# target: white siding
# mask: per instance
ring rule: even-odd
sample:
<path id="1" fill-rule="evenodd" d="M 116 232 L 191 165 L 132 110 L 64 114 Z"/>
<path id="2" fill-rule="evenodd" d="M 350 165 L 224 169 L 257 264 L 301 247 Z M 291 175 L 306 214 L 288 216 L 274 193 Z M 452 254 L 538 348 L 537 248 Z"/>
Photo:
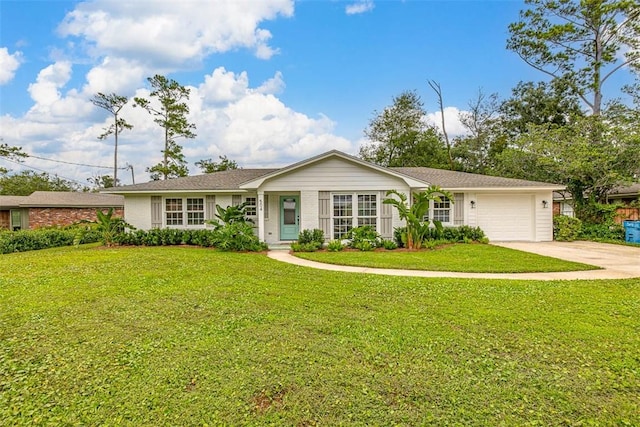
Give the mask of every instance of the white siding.
<path id="1" fill-rule="evenodd" d="M 318 191 L 300 191 L 300 231 L 307 229 L 311 229 L 311 230 L 319 228 L 319 220 Z"/>
<path id="2" fill-rule="evenodd" d="M 125 197 L 124 208 L 124 213 L 125 221 L 138 229 L 147 230 L 151 229 L 151 196 L 127 196 Z"/>
<path id="3" fill-rule="evenodd" d="M 308 166 L 274 178 L 266 181 L 260 189 L 267 191 L 303 191 L 307 190 L 314 191 L 356 191 L 387 190 L 393 189 L 406 190 L 406 185 L 403 180 L 338 158 L 331 158 L 312 164 Z"/>
<path id="4" fill-rule="evenodd" d="M 553 202 L 551 190 L 546 192 L 541 192 L 536 194 L 535 208 L 536 212 L 536 216 L 535 229 L 536 233 L 535 237 L 535 241 L 553 241 Z M 543 204 L 543 200 L 547 202 L 546 209 Z"/>

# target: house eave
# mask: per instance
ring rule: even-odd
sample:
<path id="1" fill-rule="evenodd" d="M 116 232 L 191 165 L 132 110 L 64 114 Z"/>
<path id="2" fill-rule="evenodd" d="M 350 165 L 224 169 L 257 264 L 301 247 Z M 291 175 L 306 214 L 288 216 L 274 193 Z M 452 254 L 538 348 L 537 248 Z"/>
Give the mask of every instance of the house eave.
<path id="1" fill-rule="evenodd" d="M 127 195 L 147 195 L 170 194 L 218 194 L 222 193 L 231 194 L 246 193 L 249 191 L 242 189 L 173 189 L 169 190 L 142 190 L 120 191 L 100 191 L 104 194 Z"/>

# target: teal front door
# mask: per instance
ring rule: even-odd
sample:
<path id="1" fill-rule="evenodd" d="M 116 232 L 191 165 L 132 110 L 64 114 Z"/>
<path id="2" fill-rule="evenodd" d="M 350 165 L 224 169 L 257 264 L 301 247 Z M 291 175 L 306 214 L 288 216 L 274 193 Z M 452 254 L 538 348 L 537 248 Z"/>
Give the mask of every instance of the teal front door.
<path id="1" fill-rule="evenodd" d="M 299 235 L 299 196 L 280 196 L 280 240 L 284 241 L 289 240 L 296 240 Z"/>

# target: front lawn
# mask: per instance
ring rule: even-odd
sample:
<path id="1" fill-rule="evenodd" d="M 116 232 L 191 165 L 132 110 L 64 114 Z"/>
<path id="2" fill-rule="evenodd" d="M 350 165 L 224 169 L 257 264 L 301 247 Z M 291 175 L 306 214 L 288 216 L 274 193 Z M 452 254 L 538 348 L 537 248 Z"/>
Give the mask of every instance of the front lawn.
<path id="1" fill-rule="evenodd" d="M 181 247 L 137 248 L 66 248 L 0 256 L 0 419 L 3 425 L 128 425 L 132 426 L 271 425 L 311 426 L 319 425 L 640 425 L 640 280 L 535 282 L 531 281 L 409 278 L 341 273 L 308 269 L 271 260 L 263 254 L 222 253 L 207 249 Z"/>
<path id="2" fill-rule="evenodd" d="M 294 253 L 297 257 L 319 262 L 342 265 L 378 268 L 420 270 L 462 272 L 485 273 L 517 273 L 578 271 L 599 269 L 599 267 L 547 257 L 531 253 L 497 246 L 482 244 L 452 244 L 432 250 L 408 251 L 397 250 L 389 251 L 371 251 L 367 252 L 355 251 L 329 252 L 325 251 L 317 252 L 298 252 Z"/>

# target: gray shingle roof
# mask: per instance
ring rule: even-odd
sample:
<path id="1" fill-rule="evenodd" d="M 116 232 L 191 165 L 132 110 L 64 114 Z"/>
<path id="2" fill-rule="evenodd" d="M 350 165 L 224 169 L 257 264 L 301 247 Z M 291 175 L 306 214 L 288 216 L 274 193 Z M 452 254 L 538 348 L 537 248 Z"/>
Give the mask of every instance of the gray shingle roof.
<path id="1" fill-rule="evenodd" d="M 237 169 L 200 175 L 117 187 L 104 190 L 103 192 L 121 194 L 133 192 L 143 193 L 147 192 L 212 191 L 229 191 L 240 190 L 240 185 L 263 176 L 277 172 L 283 169 Z M 398 168 L 389 168 L 390 171 L 407 176 L 414 179 L 440 186 L 446 189 L 479 188 L 524 188 L 544 187 L 552 189 L 561 187 L 554 184 L 498 177 L 422 167 L 400 167 Z"/>
<path id="2" fill-rule="evenodd" d="M 95 193 L 71 192 L 36 191 L 24 199 L 20 204 L 21 207 L 120 207 L 124 206 L 124 197 L 122 196 Z"/>
<path id="3" fill-rule="evenodd" d="M 460 188 L 510 188 L 533 187 L 552 187 L 556 184 L 500 177 L 454 171 L 423 167 L 392 167 L 390 169 L 429 183 L 433 185 L 437 185 L 445 189 Z"/>
<path id="4" fill-rule="evenodd" d="M 12 196 L 0 195 L 0 209 L 18 208 L 23 201 L 27 199 L 28 196 Z"/>
<path id="5" fill-rule="evenodd" d="M 157 191 L 210 190 L 238 190 L 240 184 L 278 170 L 279 169 L 237 169 L 206 174 L 166 180 L 152 181 L 144 183 L 111 188 L 104 190 L 107 192 L 119 193 L 123 192 L 153 192 Z"/>

